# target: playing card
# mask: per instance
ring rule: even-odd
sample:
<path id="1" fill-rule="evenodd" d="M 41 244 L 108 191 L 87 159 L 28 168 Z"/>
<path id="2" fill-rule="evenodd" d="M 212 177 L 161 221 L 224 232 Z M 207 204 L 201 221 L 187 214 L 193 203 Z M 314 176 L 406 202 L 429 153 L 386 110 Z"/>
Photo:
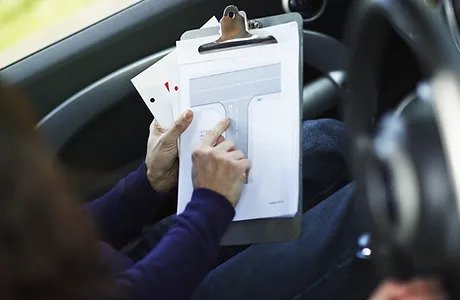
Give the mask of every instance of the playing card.
<path id="1" fill-rule="evenodd" d="M 176 51 L 172 51 L 162 59 L 135 77 L 131 80 L 137 90 L 141 96 L 146 105 L 160 125 L 165 128 L 169 128 L 174 121 L 173 106 L 179 104 L 179 93 L 175 91 L 171 84 L 178 81 L 177 58 Z"/>
<path id="2" fill-rule="evenodd" d="M 177 62 L 177 55 L 175 49 L 156 63 L 135 77 L 131 80 L 137 91 L 138 91 L 146 105 L 160 125 L 164 128 L 169 128 L 177 117 L 181 114 L 179 103 L 180 90 L 179 83 L 179 78 Z M 218 26 L 219 24 L 216 18 L 212 17 L 203 27 L 209 27 Z"/>

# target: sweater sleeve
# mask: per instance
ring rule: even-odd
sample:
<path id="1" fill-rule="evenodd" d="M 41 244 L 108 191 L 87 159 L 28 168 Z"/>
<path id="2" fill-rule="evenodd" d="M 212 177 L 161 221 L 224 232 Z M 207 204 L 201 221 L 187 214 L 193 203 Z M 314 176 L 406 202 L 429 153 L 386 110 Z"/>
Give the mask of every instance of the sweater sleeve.
<path id="1" fill-rule="evenodd" d="M 100 239 L 110 244 L 115 248 L 121 247 L 140 234 L 143 226 L 152 220 L 156 213 L 161 202 L 162 196 L 151 187 L 146 175 L 146 165 L 143 163 L 138 169 L 119 181 L 113 189 L 101 197 L 85 205 L 85 209 L 92 219 L 100 235 Z"/>
<path id="2" fill-rule="evenodd" d="M 165 236 L 158 245 L 146 257 L 131 268 L 118 276 L 116 283 L 122 293 L 131 299 L 188 299 L 209 271 L 217 258 L 222 237 L 235 214 L 234 209 L 226 198 L 212 191 L 204 189 L 198 189 L 193 192 L 192 198 L 182 214 L 177 216 L 177 223 Z"/>

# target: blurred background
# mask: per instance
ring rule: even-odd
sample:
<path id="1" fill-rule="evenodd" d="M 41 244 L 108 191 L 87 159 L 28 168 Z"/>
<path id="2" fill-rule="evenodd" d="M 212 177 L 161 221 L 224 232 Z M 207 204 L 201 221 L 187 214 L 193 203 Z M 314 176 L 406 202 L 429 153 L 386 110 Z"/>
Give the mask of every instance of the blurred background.
<path id="1" fill-rule="evenodd" d="M 141 0 L 0 0 L 0 69 L 71 34 L 76 32 L 109 16 Z"/>

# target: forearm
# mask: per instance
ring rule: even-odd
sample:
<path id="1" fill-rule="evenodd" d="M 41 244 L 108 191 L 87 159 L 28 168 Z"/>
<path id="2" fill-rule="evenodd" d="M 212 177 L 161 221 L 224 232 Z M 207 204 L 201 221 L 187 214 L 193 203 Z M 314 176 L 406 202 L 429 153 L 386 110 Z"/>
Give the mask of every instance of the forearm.
<path id="1" fill-rule="evenodd" d="M 196 190 L 190 202 L 183 213 L 177 217 L 177 225 L 173 227 L 154 250 L 132 268 L 118 277 L 117 284 L 124 293 L 135 299 L 188 299 L 213 265 L 218 255 L 220 241 L 235 213 L 233 207 L 223 196 L 208 190 Z"/>
<path id="2" fill-rule="evenodd" d="M 146 177 L 146 168 L 144 162 L 138 169 L 119 181 L 115 187 L 103 196 L 85 205 L 85 209 L 92 218 L 95 225 L 101 236 L 100 238 L 117 248 L 122 246 L 140 234 L 142 227 L 152 220 L 158 209 L 162 198 L 151 186 Z"/>

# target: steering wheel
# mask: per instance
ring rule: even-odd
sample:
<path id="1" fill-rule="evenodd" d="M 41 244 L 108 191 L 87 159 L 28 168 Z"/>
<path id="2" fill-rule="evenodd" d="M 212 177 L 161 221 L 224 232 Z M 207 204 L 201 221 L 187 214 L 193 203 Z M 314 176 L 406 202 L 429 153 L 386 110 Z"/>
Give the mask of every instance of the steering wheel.
<path id="1" fill-rule="evenodd" d="M 453 257 L 459 263 L 460 201 L 460 148 L 458 132 L 460 125 L 460 55 L 439 14 L 428 9 L 420 0 L 364 0 L 357 3 L 352 13 L 347 31 L 350 51 L 348 75 L 348 90 L 344 107 L 345 119 L 351 134 L 352 152 L 351 165 L 357 188 L 357 194 L 370 212 L 374 235 L 380 240 L 408 256 L 412 265 L 445 266 Z M 387 116 L 377 127 L 374 121 L 378 108 L 378 88 L 375 78 L 379 73 L 379 63 L 382 58 L 382 48 L 388 28 L 394 30 L 416 55 L 423 71 L 431 78 L 429 83 L 420 86 L 417 92 L 417 109 L 411 109 L 404 113 Z"/>

